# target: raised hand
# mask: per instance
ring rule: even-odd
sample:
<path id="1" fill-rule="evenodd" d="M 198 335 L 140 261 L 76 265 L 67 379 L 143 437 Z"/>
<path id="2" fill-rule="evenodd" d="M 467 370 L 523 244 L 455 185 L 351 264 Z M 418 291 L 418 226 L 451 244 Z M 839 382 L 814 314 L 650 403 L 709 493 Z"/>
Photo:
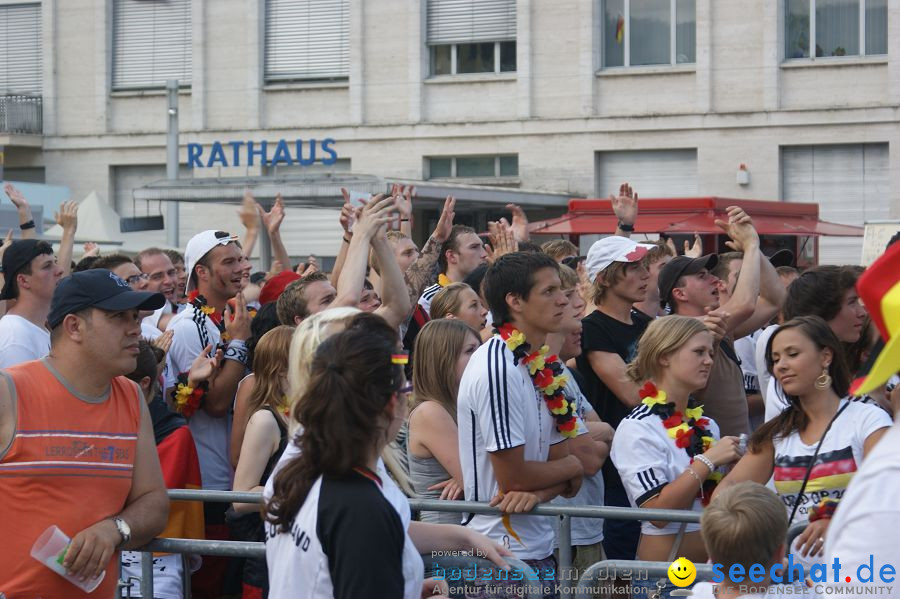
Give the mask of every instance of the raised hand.
<path id="1" fill-rule="evenodd" d="M 167 354 L 172 344 L 174 337 L 174 330 L 171 329 L 164 332 L 163 334 L 152 341 L 152 345 L 160 349 Z"/>
<path id="2" fill-rule="evenodd" d="M 277 234 L 283 221 L 285 214 L 283 198 L 281 193 L 277 193 L 274 204 L 268 212 L 261 211 L 260 215 L 264 225 L 270 235 Z"/>
<path id="3" fill-rule="evenodd" d="M 703 245 L 700 235 L 695 232 L 693 246 L 686 239 L 684 242 L 684 255 L 693 258 L 697 258 L 703 256 Z"/>
<path id="4" fill-rule="evenodd" d="M 440 243 L 444 242 L 449 238 L 455 216 L 455 198 L 452 196 L 447 196 L 438 222 L 431 237 L 436 241 Z"/>
<path id="5" fill-rule="evenodd" d="M 354 228 L 355 234 L 362 235 L 370 240 L 377 236 L 384 230 L 386 223 L 390 221 L 396 213 L 397 209 L 394 196 L 385 197 L 382 193 L 374 197 L 363 207 L 358 220 Z"/>
<path id="6" fill-rule="evenodd" d="M 510 203 L 505 206 L 512 214 L 511 228 L 515 236 L 516 241 L 522 242 L 530 239 L 528 228 L 529 221 L 524 211 L 519 205 Z"/>
<path id="7" fill-rule="evenodd" d="M 638 213 L 638 194 L 635 192 L 627 182 L 620 185 L 618 196 L 611 194 L 610 197 L 614 213 L 620 222 L 624 224 L 633 226 L 636 220 Z"/>
<path id="8" fill-rule="evenodd" d="M 19 189 L 10 183 L 5 183 L 4 188 L 5 192 L 19 212 L 28 211 L 30 214 L 30 207 L 26 199 Z"/>
<path id="9" fill-rule="evenodd" d="M 262 211 L 261 207 L 256 201 L 251 191 L 248 188 L 244 193 L 240 209 L 238 211 L 238 215 L 244 228 L 250 231 L 258 230 L 259 218 Z"/>
<path id="10" fill-rule="evenodd" d="M 492 250 L 490 259 L 493 261 L 505 254 L 518 251 L 518 242 L 511 227 L 504 218 L 496 225 L 490 235 L 490 243 Z"/>
<path id="11" fill-rule="evenodd" d="M 8 247 L 12 244 L 13 238 L 13 232 L 11 228 L 7 233 L 3 241 L 0 245 L 0 258 Z"/>
<path id="12" fill-rule="evenodd" d="M 246 340 L 250 338 L 251 334 L 250 324 L 252 318 L 247 309 L 245 300 L 242 293 L 238 293 L 234 299 L 234 310 L 229 306 L 226 307 L 226 313 L 224 319 L 226 331 L 229 338 L 235 340 Z"/>
<path id="13" fill-rule="evenodd" d="M 62 227 L 64 231 L 68 231 L 73 232 L 77 230 L 77 213 L 78 203 L 74 201 L 68 201 L 60 205 L 60 209 L 55 212 L 55 219 L 58 225 Z"/>
<path id="14" fill-rule="evenodd" d="M 212 345 L 208 344 L 192 362 L 188 375 L 188 385 L 193 387 L 202 382 L 212 379 L 222 358 L 222 350 L 219 348 L 211 358 L 209 354 L 212 350 Z"/>
<path id="15" fill-rule="evenodd" d="M 727 208 L 728 222 L 717 219 L 714 223 L 730 237 L 731 241 L 725 244 L 734 251 L 745 251 L 751 246 L 759 246 L 759 240 L 758 234 L 752 223 L 752 219 L 739 206 L 732 206 Z"/>
<path id="16" fill-rule="evenodd" d="M 83 258 L 88 257 L 99 256 L 100 252 L 100 248 L 98 244 L 94 242 L 87 242 L 83 244 Z"/>

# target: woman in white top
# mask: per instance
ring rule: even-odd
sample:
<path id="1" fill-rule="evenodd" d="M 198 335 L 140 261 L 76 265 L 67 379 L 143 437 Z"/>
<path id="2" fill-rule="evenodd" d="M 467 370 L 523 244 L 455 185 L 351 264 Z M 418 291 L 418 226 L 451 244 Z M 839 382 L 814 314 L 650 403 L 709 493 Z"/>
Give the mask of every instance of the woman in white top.
<path id="1" fill-rule="evenodd" d="M 673 315 L 659 318 L 650 323 L 639 343 L 637 357 L 627 366 L 626 374 L 634 383 L 646 383 L 641 391 L 642 401 L 620 424 L 613 439 L 611 457 L 622 479 L 631 503 L 636 507 L 663 509 L 691 509 L 700 511 L 709 497 L 717 468 L 735 462 L 740 456 L 737 437 L 725 437 L 719 440 L 719 429 L 715 422 L 702 415 L 702 406 L 693 406 L 689 396 L 692 392 L 705 387 L 713 361 L 713 336 L 699 319 Z M 672 561 L 675 554 L 701 564 L 708 558 L 697 524 L 652 522 L 643 522 L 637 560 Z"/>
<path id="2" fill-rule="evenodd" d="M 782 387 L 789 401 L 788 409 L 756 430 L 750 440 L 749 451 L 720 485 L 720 489 L 744 480 L 752 480 L 763 484 L 774 477 L 775 489 L 784 502 L 791 524 L 813 519 L 795 542 L 792 551 L 816 560 L 823 555 L 824 539 L 832 512 L 864 457 L 875 445 L 891 423 L 887 413 L 872 405 L 846 399 L 850 378 L 840 342 L 826 321 L 817 316 L 801 316 L 785 323 L 769 338 L 766 356 L 768 370 Z"/>

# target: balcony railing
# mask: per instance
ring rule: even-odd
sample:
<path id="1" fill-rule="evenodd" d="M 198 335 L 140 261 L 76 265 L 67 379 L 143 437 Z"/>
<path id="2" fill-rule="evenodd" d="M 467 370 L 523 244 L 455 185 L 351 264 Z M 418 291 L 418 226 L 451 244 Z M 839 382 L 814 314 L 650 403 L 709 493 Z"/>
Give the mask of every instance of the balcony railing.
<path id="1" fill-rule="evenodd" d="M 9 94 L 0 96 L 0 132 L 5 133 L 34 134 L 42 134 L 42 97 L 38 96 L 18 95 Z"/>

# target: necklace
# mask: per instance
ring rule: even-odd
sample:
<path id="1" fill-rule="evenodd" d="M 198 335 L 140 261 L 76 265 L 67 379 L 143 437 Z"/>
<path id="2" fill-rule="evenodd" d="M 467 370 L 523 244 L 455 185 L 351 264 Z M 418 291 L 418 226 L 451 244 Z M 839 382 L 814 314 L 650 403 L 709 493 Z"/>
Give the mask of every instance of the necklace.
<path id="1" fill-rule="evenodd" d="M 667 401 L 667 392 L 658 388 L 649 380 L 638 392 L 644 405 L 648 406 L 650 413 L 657 415 L 662 421 L 662 425 L 677 447 L 685 450 L 692 464 L 695 456 L 703 453 L 716 442 L 708 430 L 709 419 L 704 417 L 702 406 L 692 406 L 690 400 L 684 413 L 675 410 L 675 404 Z M 703 505 L 707 505 L 715 487 L 723 477 L 721 472 L 713 470 L 702 484 L 699 494 Z"/>
<path id="2" fill-rule="evenodd" d="M 534 387 L 540 391 L 541 395 L 554 418 L 556 428 L 565 438 L 574 438 L 577 434 L 576 405 L 574 401 L 569 401 L 563 393 L 563 389 L 569 379 L 563 372 L 562 364 L 556 355 L 549 355 L 549 348 L 545 345 L 533 352 L 525 339 L 525 335 L 511 324 L 507 322 L 496 330 L 514 356 L 514 365 L 521 363 L 527 367 Z"/>

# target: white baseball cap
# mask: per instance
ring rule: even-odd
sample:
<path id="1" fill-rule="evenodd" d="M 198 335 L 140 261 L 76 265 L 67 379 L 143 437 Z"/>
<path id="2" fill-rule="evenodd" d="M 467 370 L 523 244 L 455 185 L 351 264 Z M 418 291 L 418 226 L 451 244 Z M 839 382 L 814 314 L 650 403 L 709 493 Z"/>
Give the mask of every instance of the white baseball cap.
<path id="1" fill-rule="evenodd" d="M 194 267 L 206 254 L 217 246 L 221 245 L 223 246 L 229 243 L 238 241 L 238 237 L 227 232 L 214 230 L 205 230 L 195 235 L 188 241 L 185 251 L 185 264 L 188 275 L 186 286 L 186 290 L 190 290 L 194 287 L 196 283 L 193 278 Z"/>
<path id="2" fill-rule="evenodd" d="M 628 238 L 619 236 L 609 236 L 595 242 L 589 250 L 586 259 L 586 267 L 591 283 L 595 279 L 597 274 L 604 270 L 614 262 L 632 263 L 641 260 L 652 249 L 657 246 L 650 244 L 640 244 Z"/>

